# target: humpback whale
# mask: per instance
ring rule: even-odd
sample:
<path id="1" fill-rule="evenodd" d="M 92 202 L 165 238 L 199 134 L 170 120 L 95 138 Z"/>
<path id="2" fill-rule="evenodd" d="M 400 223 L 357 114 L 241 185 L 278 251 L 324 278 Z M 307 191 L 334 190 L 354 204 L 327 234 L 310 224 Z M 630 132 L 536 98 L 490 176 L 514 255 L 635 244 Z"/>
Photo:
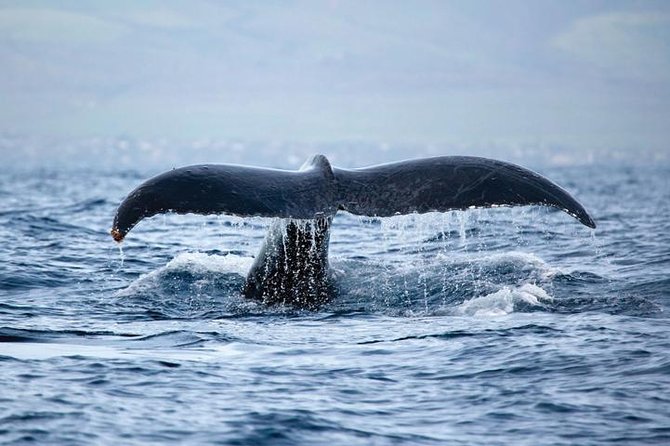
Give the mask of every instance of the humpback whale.
<path id="1" fill-rule="evenodd" d="M 485 158 L 465 156 L 444 156 L 410 160 L 354 169 L 333 168 L 324 155 L 315 155 L 306 161 L 298 171 L 292 171 L 235 165 L 196 165 L 174 169 L 147 180 L 131 192 L 118 207 L 111 232 L 115 241 L 120 242 L 140 220 L 162 213 L 226 214 L 275 218 L 248 274 L 242 291 L 245 296 L 269 304 L 286 304 L 312 309 L 318 308 L 334 294 L 328 268 L 328 249 L 331 223 L 334 216 L 339 210 L 358 215 L 381 217 L 412 213 L 441 212 L 485 207 L 533 205 L 552 206 L 564 211 L 588 227 L 595 228 L 595 223 L 581 204 L 562 188 L 539 174 L 511 163 Z"/>

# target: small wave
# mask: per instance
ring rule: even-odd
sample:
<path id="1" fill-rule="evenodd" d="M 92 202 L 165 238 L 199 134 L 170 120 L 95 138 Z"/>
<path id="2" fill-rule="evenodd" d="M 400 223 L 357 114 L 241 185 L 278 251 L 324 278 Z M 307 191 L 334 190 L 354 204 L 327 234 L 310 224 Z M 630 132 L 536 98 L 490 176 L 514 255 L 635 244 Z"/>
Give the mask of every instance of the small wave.
<path id="1" fill-rule="evenodd" d="M 227 344 L 241 340 L 223 332 L 213 331 L 166 330 L 148 334 L 122 333 L 117 333 L 109 331 L 20 329 L 5 327 L 0 327 L 0 344 L 44 344 L 70 346 L 117 348 L 123 350 L 149 350 L 199 347 L 207 343 L 215 345 Z"/>
<path id="2" fill-rule="evenodd" d="M 12 224 L 20 228 L 23 234 L 33 237 L 37 240 L 46 239 L 55 234 L 76 234 L 77 236 L 88 235 L 98 235 L 102 233 L 98 230 L 96 230 L 66 222 L 52 216 L 40 216 L 31 214 L 20 215 L 12 220 Z"/>
<path id="3" fill-rule="evenodd" d="M 459 337 L 470 337 L 474 336 L 479 337 L 487 337 L 496 338 L 510 336 L 510 337 L 527 334 L 542 335 L 555 335 L 561 333 L 562 330 L 550 326 L 530 323 L 532 324 L 519 325 L 519 326 L 514 325 L 507 327 L 494 329 L 488 328 L 480 330 L 474 330 L 470 329 L 466 331 L 461 330 L 433 335 L 428 335 L 428 337 L 441 337 L 447 339 Z"/>
<path id="4" fill-rule="evenodd" d="M 19 290 L 49 288 L 54 288 L 69 284 L 75 274 L 68 271 L 54 270 L 51 265 L 37 265 L 34 263 L 22 262 L 13 265 L 15 269 L 6 275 L 0 275 L 0 290 Z"/>
<path id="5" fill-rule="evenodd" d="M 71 215 L 75 213 L 89 212 L 93 211 L 97 208 L 116 204 L 108 200 L 100 198 L 95 199 L 87 199 L 67 205 L 28 205 L 24 204 L 23 207 L 15 206 L 10 209 L 0 209 L 0 216 L 10 216 L 16 218 L 26 216 L 31 216 L 57 213 Z"/>
<path id="6" fill-rule="evenodd" d="M 39 343 L 62 342 L 68 339 L 72 340 L 81 339 L 92 340 L 98 338 L 131 338 L 139 335 L 124 333 L 116 333 L 109 331 L 62 330 L 48 330 L 26 329 L 21 329 L 6 327 L 0 327 L 0 342 L 11 343 Z"/>
<path id="7" fill-rule="evenodd" d="M 190 347 L 199 346 L 208 341 L 214 341 L 218 344 L 232 342 L 237 339 L 219 332 L 198 332 L 182 330 L 171 330 L 135 338 L 132 341 L 133 345 L 132 348 L 139 349 L 171 348 L 180 347 Z"/>
<path id="8" fill-rule="evenodd" d="M 93 198 L 80 201 L 73 204 L 65 207 L 64 209 L 72 212 L 89 212 L 101 207 L 109 205 L 116 205 L 116 203 L 113 203 L 109 200 L 102 198 Z"/>
<path id="9" fill-rule="evenodd" d="M 232 254 L 224 256 L 200 253 L 182 253 L 170 261 L 165 266 L 140 277 L 124 289 L 117 292 L 116 298 L 119 311 L 138 310 L 153 319 L 174 318 L 204 318 L 223 317 L 232 312 L 246 313 L 253 312 L 258 304 L 243 298 L 240 292 L 243 284 L 246 271 L 250 266 L 253 259 Z"/>
<path id="10" fill-rule="evenodd" d="M 157 286 L 162 289 L 166 284 L 175 289 L 180 285 L 194 286 L 197 293 L 203 291 L 206 287 L 214 282 L 220 282 L 216 279 L 227 279 L 230 275 L 243 276 L 251 264 L 252 259 L 231 254 L 223 256 L 214 254 L 196 253 L 182 253 L 167 263 L 165 266 L 140 277 L 126 288 L 118 293 L 119 296 L 130 296 L 155 291 Z"/>

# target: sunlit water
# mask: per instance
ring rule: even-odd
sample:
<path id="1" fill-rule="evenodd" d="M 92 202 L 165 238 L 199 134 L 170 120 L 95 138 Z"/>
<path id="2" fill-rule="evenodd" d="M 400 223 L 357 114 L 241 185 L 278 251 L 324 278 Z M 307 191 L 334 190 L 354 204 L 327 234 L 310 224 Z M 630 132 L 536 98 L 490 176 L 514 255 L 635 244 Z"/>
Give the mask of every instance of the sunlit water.
<path id="1" fill-rule="evenodd" d="M 154 171 L 21 170 L 4 168 L 0 176 L 0 441 L 7 443 L 62 444 L 146 444 L 167 443 L 212 444 L 601 444 L 614 441 L 624 444 L 665 443 L 670 434 L 670 168 L 597 166 L 540 170 L 575 194 L 593 215 L 599 226 L 594 232 L 562 213 L 542 208 L 495 209 L 372 220 L 339 213 L 332 226 L 331 262 L 337 278 L 338 295 L 317 313 L 247 302 L 238 292 L 270 221 L 229 217 L 160 216 L 143 222 L 130 233 L 121 253 L 108 234 L 114 210 L 125 194 Z"/>

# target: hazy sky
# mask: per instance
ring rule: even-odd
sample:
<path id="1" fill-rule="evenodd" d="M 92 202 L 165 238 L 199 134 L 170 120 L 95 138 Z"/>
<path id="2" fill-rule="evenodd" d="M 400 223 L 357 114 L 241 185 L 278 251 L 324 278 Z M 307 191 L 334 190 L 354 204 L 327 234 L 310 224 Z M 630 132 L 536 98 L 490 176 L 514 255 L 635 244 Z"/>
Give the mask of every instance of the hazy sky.
<path id="1" fill-rule="evenodd" d="M 128 135 L 136 137 L 196 138 L 205 137 L 263 141 L 279 140 L 302 141 L 367 140 L 373 141 L 470 144 L 483 143 L 547 143 L 578 147 L 666 150 L 670 134 L 670 2 L 666 1 L 294 1 L 28 1 L 0 1 L 0 133 L 75 137 Z"/>

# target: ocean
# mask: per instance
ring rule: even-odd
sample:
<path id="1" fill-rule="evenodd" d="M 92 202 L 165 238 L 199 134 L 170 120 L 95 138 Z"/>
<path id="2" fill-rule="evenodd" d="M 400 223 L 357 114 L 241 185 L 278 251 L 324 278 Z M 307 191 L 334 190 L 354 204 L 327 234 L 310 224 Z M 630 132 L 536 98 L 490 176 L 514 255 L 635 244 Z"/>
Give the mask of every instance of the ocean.
<path id="1" fill-rule="evenodd" d="M 152 167 L 9 164 L 0 169 L 0 444 L 87 445 L 91 444 L 360 445 L 531 445 L 670 444 L 670 164 L 607 162 L 575 166 L 529 165 L 567 189 L 587 208 L 599 227 L 592 231 L 562 212 L 540 207 L 485 209 L 375 219 L 339 213 L 332 223 L 330 254 L 337 285 L 336 296 L 318 311 L 266 306 L 243 299 L 239 290 L 271 220 L 225 216 L 159 216 L 140 222 L 120 248 L 109 235 L 115 209 L 126 194 L 145 179 L 162 170 Z M 232 162 L 223 152 L 216 162 Z"/>

